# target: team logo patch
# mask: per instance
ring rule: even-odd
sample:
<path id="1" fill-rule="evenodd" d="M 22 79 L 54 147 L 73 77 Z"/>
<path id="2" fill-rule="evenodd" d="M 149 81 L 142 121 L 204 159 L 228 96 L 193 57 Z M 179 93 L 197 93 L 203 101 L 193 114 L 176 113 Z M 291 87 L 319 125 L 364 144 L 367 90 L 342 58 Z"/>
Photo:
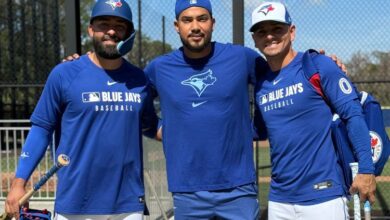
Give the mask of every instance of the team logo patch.
<path id="1" fill-rule="evenodd" d="M 101 99 L 100 94 L 99 92 L 84 92 L 86 93 L 82 93 L 82 99 L 83 103 L 100 102 Z"/>
<path id="2" fill-rule="evenodd" d="M 26 158 L 30 157 L 29 152 L 27 152 L 23 151 L 20 156 L 22 158 Z"/>
<path id="3" fill-rule="evenodd" d="M 258 100 L 258 102 L 260 105 L 264 105 L 264 104 L 268 103 L 268 95 L 262 95 L 264 96 L 260 96 Z"/>
<path id="4" fill-rule="evenodd" d="M 266 16 L 269 12 L 274 10 L 275 8 L 271 5 L 273 4 L 268 4 L 270 5 L 266 5 L 259 9 L 258 13 L 260 12 L 264 14 Z"/>
<path id="5" fill-rule="evenodd" d="M 348 80 L 345 78 L 341 78 L 339 81 L 339 86 L 343 93 L 347 94 L 351 94 L 352 92 L 352 87 Z"/>
<path id="6" fill-rule="evenodd" d="M 371 143 L 371 147 L 372 159 L 375 164 L 378 160 L 379 160 L 382 153 L 383 147 L 383 143 L 381 138 L 376 132 L 372 131 L 370 131 Z"/>
<path id="7" fill-rule="evenodd" d="M 197 0 L 190 0 L 189 3 L 190 4 L 197 4 Z"/>
<path id="8" fill-rule="evenodd" d="M 191 86 L 195 91 L 199 97 L 203 94 L 202 93 L 206 90 L 206 88 L 214 84 L 217 80 L 217 78 L 213 76 L 213 73 L 211 69 L 210 69 L 206 72 L 202 73 L 191 76 L 190 78 L 185 80 L 181 82 L 182 85 Z"/>
<path id="9" fill-rule="evenodd" d="M 118 8 L 122 7 L 122 3 L 121 0 L 108 0 L 110 1 L 106 1 L 105 3 L 111 6 L 114 11 L 117 7 Z"/>

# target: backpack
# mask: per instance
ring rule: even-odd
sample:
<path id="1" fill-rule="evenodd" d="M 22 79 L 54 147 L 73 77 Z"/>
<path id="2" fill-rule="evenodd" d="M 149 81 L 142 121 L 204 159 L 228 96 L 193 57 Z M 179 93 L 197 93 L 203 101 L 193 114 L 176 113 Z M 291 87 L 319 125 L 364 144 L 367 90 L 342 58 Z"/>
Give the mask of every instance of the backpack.
<path id="1" fill-rule="evenodd" d="M 19 216 L 20 220 L 32 220 L 30 219 L 39 220 L 50 220 L 51 218 L 51 212 L 46 209 L 42 210 L 32 209 L 25 208 L 23 206 L 20 210 L 20 214 Z"/>
<path id="2" fill-rule="evenodd" d="M 354 85 L 354 90 L 358 96 L 363 109 L 363 113 L 365 121 L 370 132 L 371 140 L 371 151 L 375 169 L 374 174 L 379 177 L 390 155 L 390 142 L 386 132 L 385 126 L 383 120 L 383 115 L 380 103 L 370 94 L 363 91 L 359 92 Z M 353 180 L 351 168 L 349 164 L 357 161 L 357 159 L 354 151 L 352 145 L 349 140 L 346 126 L 336 113 L 334 114 L 331 126 L 332 139 L 340 166 L 341 166 L 344 178 L 346 190 L 348 192 Z M 314 56 L 318 55 L 318 52 L 314 50 L 309 50 L 304 53 L 302 63 L 303 61 L 303 71 L 306 77 L 314 87 L 321 88 L 320 81 L 316 79 L 315 84 L 310 80 L 314 74 L 319 73 L 319 71 L 312 59 Z M 321 95 L 327 103 L 327 100 L 323 93 Z"/>

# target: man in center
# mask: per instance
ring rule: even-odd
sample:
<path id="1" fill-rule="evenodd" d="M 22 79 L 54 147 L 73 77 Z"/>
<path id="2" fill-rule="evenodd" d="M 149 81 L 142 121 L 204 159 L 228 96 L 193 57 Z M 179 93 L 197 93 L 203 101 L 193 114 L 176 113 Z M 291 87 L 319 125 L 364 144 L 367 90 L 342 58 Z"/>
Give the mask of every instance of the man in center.
<path id="1" fill-rule="evenodd" d="M 248 84 L 255 82 L 255 71 L 256 61 L 266 64 L 257 52 L 243 46 L 211 42 L 215 21 L 212 15 L 212 8 L 209 0 L 177 0 L 175 10 L 176 17 L 175 28 L 181 39 L 183 46 L 179 49 L 155 59 L 145 68 L 145 72 L 160 97 L 160 102 L 163 120 L 162 127 L 163 145 L 167 163 L 168 187 L 173 194 L 175 219 L 210 219 L 214 218 L 231 219 L 257 219 L 259 215 L 259 207 L 257 196 L 256 176 L 253 158 L 251 123 L 249 103 Z"/>

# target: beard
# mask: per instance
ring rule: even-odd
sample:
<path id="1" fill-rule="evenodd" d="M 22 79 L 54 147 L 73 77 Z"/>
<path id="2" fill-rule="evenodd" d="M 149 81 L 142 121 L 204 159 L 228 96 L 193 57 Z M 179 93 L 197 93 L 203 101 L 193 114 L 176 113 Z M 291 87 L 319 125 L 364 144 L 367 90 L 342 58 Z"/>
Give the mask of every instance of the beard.
<path id="1" fill-rule="evenodd" d="M 188 49 L 189 51 L 194 52 L 196 53 L 201 52 L 210 44 L 211 40 L 211 35 L 209 36 L 204 38 L 204 42 L 196 45 L 192 45 L 187 39 L 181 36 L 180 37 L 181 40 L 184 47 Z"/>
<path id="2" fill-rule="evenodd" d="M 106 40 L 112 40 L 116 42 L 117 43 L 121 41 L 122 40 L 115 36 L 113 36 L 103 35 L 105 36 L 101 39 L 96 38 L 98 37 L 93 37 L 93 43 L 94 49 L 98 56 L 99 56 L 106 59 L 116 59 L 122 57 L 122 56 L 116 48 L 117 44 L 113 45 L 105 45 L 102 43 Z"/>

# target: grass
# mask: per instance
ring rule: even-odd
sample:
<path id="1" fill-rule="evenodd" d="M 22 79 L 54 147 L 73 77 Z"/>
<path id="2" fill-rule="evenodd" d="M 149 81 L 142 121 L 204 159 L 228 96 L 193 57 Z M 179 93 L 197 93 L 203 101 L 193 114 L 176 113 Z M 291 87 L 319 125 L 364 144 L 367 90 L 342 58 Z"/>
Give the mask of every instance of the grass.
<path id="1" fill-rule="evenodd" d="M 3 173 L 7 173 L 11 172 L 11 173 L 15 172 L 16 167 L 18 162 L 19 156 L 15 156 L 15 154 L 14 152 L 10 152 L 10 153 L 2 153 L 1 157 L 0 170 Z M 48 169 L 50 168 L 53 163 L 49 152 L 47 152 L 44 158 L 43 157 L 39 164 L 36 168 L 36 170 L 41 170 L 41 172 L 45 172 L 46 170 L 44 169 Z M 51 158 L 47 160 L 48 164 L 48 167 L 46 168 L 45 165 L 45 159 L 46 157 Z M 17 155 L 21 154 L 20 153 L 19 150 L 16 154 Z"/>

